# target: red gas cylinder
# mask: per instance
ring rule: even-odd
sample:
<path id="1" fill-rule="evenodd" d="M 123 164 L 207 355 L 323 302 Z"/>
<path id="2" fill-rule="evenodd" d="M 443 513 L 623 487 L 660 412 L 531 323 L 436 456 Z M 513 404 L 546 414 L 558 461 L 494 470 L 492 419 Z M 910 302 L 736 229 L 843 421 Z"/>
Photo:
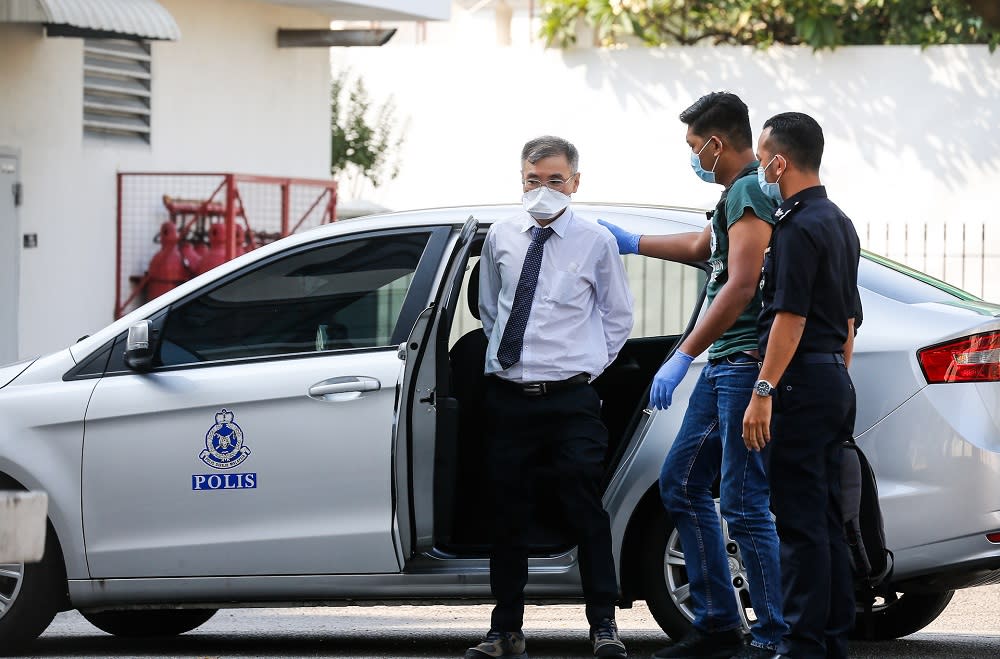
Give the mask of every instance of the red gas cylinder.
<path id="1" fill-rule="evenodd" d="M 234 256 L 242 255 L 248 251 L 246 243 L 245 228 L 241 225 L 235 225 L 235 252 Z"/>
<path id="2" fill-rule="evenodd" d="M 180 247 L 181 253 L 187 265 L 187 268 L 193 273 L 197 271 L 202 255 L 197 248 L 197 247 L 190 242 L 184 241 Z"/>
<path id="3" fill-rule="evenodd" d="M 161 248 L 153 257 L 149 264 L 146 288 L 147 299 L 151 300 L 174 288 L 190 278 L 190 272 L 184 263 L 184 259 L 178 246 L 178 232 L 176 226 L 171 222 L 164 222 L 161 226 L 159 236 Z"/>
<path id="4" fill-rule="evenodd" d="M 214 223 L 209 228 L 209 248 L 202 258 L 196 270 L 196 274 L 201 274 L 227 261 L 225 244 L 226 240 L 225 223 Z M 245 232 L 242 226 L 236 224 L 235 229 L 236 248 L 233 257 L 241 255 L 245 252 L 244 241 Z"/>
<path id="5" fill-rule="evenodd" d="M 201 274 L 225 262 L 226 261 L 225 238 L 226 236 L 225 225 L 221 223 L 216 223 L 209 226 L 209 248 L 202 258 L 196 270 L 196 274 Z"/>

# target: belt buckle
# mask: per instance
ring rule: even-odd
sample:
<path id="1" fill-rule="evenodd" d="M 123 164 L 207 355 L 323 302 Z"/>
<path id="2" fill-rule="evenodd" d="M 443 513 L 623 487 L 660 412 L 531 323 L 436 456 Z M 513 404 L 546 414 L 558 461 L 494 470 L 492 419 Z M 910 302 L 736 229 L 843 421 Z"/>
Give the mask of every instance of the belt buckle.
<path id="1" fill-rule="evenodd" d="M 523 391 L 525 395 L 534 396 L 539 396 L 547 393 L 546 383 L 543 382 L 537 383 L 526 384 L 522 386 Z"/>

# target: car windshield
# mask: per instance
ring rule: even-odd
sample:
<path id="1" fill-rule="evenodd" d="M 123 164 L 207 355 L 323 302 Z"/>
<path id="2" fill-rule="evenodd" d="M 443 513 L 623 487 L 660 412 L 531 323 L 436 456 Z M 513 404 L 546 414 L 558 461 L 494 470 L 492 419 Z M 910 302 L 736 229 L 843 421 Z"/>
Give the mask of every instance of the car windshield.
<path id="1" fill-rule="evenodd" d="M 880 295 L 909 304 L 936 302 L 948 304 L 959 302 L 982 303 L 981 298 L 931 276 L 881 256 L 862 250 L 862 258 L 859 267 L 858 279 L 859 285 Z"/>

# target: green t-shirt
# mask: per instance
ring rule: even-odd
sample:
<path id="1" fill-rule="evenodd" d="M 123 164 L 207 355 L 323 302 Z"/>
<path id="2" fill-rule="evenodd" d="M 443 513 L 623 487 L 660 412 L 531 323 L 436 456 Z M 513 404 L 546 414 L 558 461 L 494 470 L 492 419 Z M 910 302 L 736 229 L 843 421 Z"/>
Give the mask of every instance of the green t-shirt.
<path id="1" fill-rule="evenodd" d="M 728 190 L 724 206 L 720 203 L 712 217 L 711 252 L 709 263 L 712 268 L 707 287 L 707 297 L 709 306 L 728 279 L 728 255 L 729 247 L 728 230 L 748 209 L 759 218 L 773 225 L 774 221 L 772 214 L 776 207 L 775 203 L 761 191 L 756 172 L 757 163 L 753 163 L 754 172 L 738 178 Z M 713 359 L 744 351 L 749 351 L 758 349 L 757 320 L 762 304 L 762 293 L 758 287 L 754 297 L 733 325 L 722 334 L 709 348 L 709 358 Z"/>

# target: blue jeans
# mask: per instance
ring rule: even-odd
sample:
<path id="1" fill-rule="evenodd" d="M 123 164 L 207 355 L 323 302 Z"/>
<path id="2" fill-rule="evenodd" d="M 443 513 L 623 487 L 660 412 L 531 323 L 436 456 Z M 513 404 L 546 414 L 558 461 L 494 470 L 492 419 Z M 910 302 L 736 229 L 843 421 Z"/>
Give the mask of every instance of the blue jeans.
<path id="1" fill-rule="evenodd" d="M 734 593 L 731 573 L 712 490 L 721 468 L 720 500 L 722 514 L 729 526 L 729 533 L 739 546 L 747 572 L 751 603 L 758 622 L 752 627 L 753 645 L 775 649 L 787 629 L 782 616 L 782 593 L 778 539 L 769 508 L 769 493 L 765 470 L 765 455 L 747 450 L 742 438 L 742 421 L 760 371 L 757 361 L 748 355 L 736 354 L 705 366 L 692 393 L 680 431 L 664 463 L 660 478 L 660 490 L 663 503 L 677 528 L 684 553 L 696 629 L 708 633 L 737 629 L 742 625 L 742 607 Z"/>

